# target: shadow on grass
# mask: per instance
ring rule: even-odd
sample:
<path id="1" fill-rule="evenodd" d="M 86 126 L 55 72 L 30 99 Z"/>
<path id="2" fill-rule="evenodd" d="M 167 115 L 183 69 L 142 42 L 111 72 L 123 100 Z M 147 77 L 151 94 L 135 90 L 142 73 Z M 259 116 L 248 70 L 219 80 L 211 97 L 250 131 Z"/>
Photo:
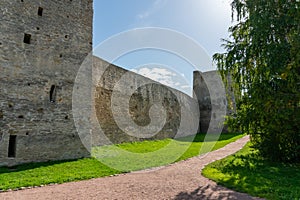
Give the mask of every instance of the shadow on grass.
<path id="1" fill-rule="evenodd" d="M 72 160 L 52 161 L 47 162 L 29 163 L 19 165 L 10 167 L 0 167 L 0 174 L 8 173 L 13 172 L 19 172 L 38 168 L 51 166 L 59 164 L 69 163 L 79 161 L 82 159 L 74 159 Z M 192 139 L 193 143 L 198 143 L 203 142 L 206 135 L 207 134 L 201 133 L 199 133 L 194 136 L 189 136 L 181 138 L 175 139 L 178 141 L 187 142 L 191 142 Z M 228 140 L 241 134 L 235 134 L 229 133 L 231 134 L 221 134 L 219 140 L 220 141 L 224 140 Z M 163 145 L 166 145 L 170 142 L 165 142 L 167 143 Z M 143 142 L 138 142 L 142 145 Z M 159 148 L 163 148 L 165 146 L 163 146 Z M 210 137 L 213 138 L 214 138 L 214 136 Z M 96 159 L 93 160 L 97 161 Z M 208 139 L 210 139 L 209 136 Z"/>
<path id="2" fill-rule="evenodd" d="M 241 135 L 241 133 L 231 133 L 213 134 L 208 135 L 205 133 L 197 133 L 196 135 L 188 136 L 180 138 L 176 138 L 175 140 L 183 142 L 203 142 L 205 138 L 206 140 L 207 141 L 219 141 L 228 140 L 234 137 Z"/>
<path id="3" fill-rule="evenodd" d="M 28 163 L 19 165 L 8 167 L 0 167 L 0 174 L 8 173 L 13 172 L 19 172 L 34 169 L 42 167 L 46 167 L 51 166 L 58 164 L 68 163 L 75 162 L 80 160 L 82 159 L 72 159 L 74 160 L 70 160 L 52 161 L 46 162 Z"/>
<path id="4" fill-rule="evenodd" d="M 280 163 L 276 163 L 265 160 L 258 156 L 257 152 L 251 149 L 249 143 L 246 148 L 241 152 L 226 159 L 218 161 L 209 165 L 208 168 L 213 171 L 208 172 L 214 177 L 209 177 L 226 187 L 239 191 L 245 192 L 255 196 L 260 196 L 269 199 L 293 199 L 300 198 L 300 165 L 293 164 L 295 165 Z"/>

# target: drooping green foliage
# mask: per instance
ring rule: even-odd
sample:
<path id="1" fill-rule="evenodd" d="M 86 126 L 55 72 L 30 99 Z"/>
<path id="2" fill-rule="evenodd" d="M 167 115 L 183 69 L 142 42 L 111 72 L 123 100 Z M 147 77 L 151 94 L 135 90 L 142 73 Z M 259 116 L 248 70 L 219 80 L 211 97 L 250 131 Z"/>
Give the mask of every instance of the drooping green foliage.
<path id="1" fill-rule="evenodd" d="M 228 124 L 231 128 L 246 132 L 250 134 L 254 145 L 264 157 L 277 161 L 300 162 L 300 52 L 300 13 L 299 9 L 300 5 L 299 0 L 233 0 L 232 4 L 232 17 L 236 20 L 236 24 L 229 28 L 231 35 L 231 40 L 224 40 L 226 52 L 222 54 L 215 54 L 214 59 L 224 79 L 230 75 L 232 78 L 236 89 L 237 109 L 236 116 L 228 119 Z"/>

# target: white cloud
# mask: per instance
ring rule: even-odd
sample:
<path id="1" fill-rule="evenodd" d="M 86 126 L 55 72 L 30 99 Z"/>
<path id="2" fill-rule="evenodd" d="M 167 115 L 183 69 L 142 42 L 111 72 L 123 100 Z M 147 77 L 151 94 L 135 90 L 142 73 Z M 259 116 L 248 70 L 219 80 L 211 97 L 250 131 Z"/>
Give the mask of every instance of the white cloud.
<path id="1" fill-rule="evenodd" d="M 154 68 L 148 67 L 141 67 L 143 68 L 134 69 L 130 70 L 132 71 L 139 74 L 149 78 L 160 83 L 165 85 L 176 89 L 188 94 L 190 94 L 191 87 L 188 85 L 182 74 L 178 74 L 168 69 L 164 68 L 152 67 Z"/>
<path id="2" fill-rule="evenodd" d="M 143 20 L 149 17 L 154 14 L 159 10 L 164 7 L 168 0 L 155 0 L 155 2 L 146 10 L 138 14 L 137 17 L 138 19 Z"/>
<path id="3" fill-rule="evenodd" d="M 181 88 L 184 89 L 189 89 L 192 88 L 188 85 L 182 85 Z"/>

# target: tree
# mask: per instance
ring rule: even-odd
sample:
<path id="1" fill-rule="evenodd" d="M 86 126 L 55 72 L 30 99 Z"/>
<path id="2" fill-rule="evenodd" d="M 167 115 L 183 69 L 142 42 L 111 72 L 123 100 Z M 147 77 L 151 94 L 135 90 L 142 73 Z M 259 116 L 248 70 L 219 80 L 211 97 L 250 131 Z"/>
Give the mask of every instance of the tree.
<path id="1" fill-rule="evenodd" d="M 237 111 L 235 117 L 229 117 L 228 124 L 230 128 L 246 132 L 250 134 L 254 147 L 258 149 L 261 155 L 269 159 L 277 161 L 294 162 L 300 162 L 300 52 L 300 23 L 299 0 L 233 0 L 231 4 L 232 8 L 232 18 L 236 20 L 236 24 L 229 28 L 231 35 L 231 40 L 224 40 L 225 53 L 215 54 L 213 57 L 224 80 L 229 74 L 232 78 L 236 89 Z"/>

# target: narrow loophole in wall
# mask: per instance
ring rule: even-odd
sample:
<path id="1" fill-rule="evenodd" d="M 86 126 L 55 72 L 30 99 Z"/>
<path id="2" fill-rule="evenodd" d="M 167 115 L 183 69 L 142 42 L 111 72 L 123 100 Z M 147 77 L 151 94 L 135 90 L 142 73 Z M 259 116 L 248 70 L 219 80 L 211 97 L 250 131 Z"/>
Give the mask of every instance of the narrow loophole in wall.
<path id="1" fill-rule="evenodd" d="M 43 15 L 43 9 L 44 8 L 40 7 L 38 9 L 38 15 L 41 16 Z"/>
<path id="2" fill-rule="evenodd" d="M 17 136 L 15 135 L 10 135 L 9 140 L 8 152 L 8 156 L 9 158 L 13 158 L 16 157 L 16 142 Z"/>
<path id="3" fill-rule="evenodd" d="M 0 111 L 0 119 L 3 119 L 4 117 L 3 111 L 1 109 Z"/>
<path id="4" fill-rule="evenodd" d="M 50 102 L 54 103 L 56 99 L 56 86 L 54 85 L 52 85 L 50 91 Z"/>
<path id="5" fill-rule="evenodd" d="M 30 34 L 26 34 L 25 32 L 24 37 L 24 38 L 23 42 L 27 44 L 30 44 L 31 42 L 31 35 Z"/>

